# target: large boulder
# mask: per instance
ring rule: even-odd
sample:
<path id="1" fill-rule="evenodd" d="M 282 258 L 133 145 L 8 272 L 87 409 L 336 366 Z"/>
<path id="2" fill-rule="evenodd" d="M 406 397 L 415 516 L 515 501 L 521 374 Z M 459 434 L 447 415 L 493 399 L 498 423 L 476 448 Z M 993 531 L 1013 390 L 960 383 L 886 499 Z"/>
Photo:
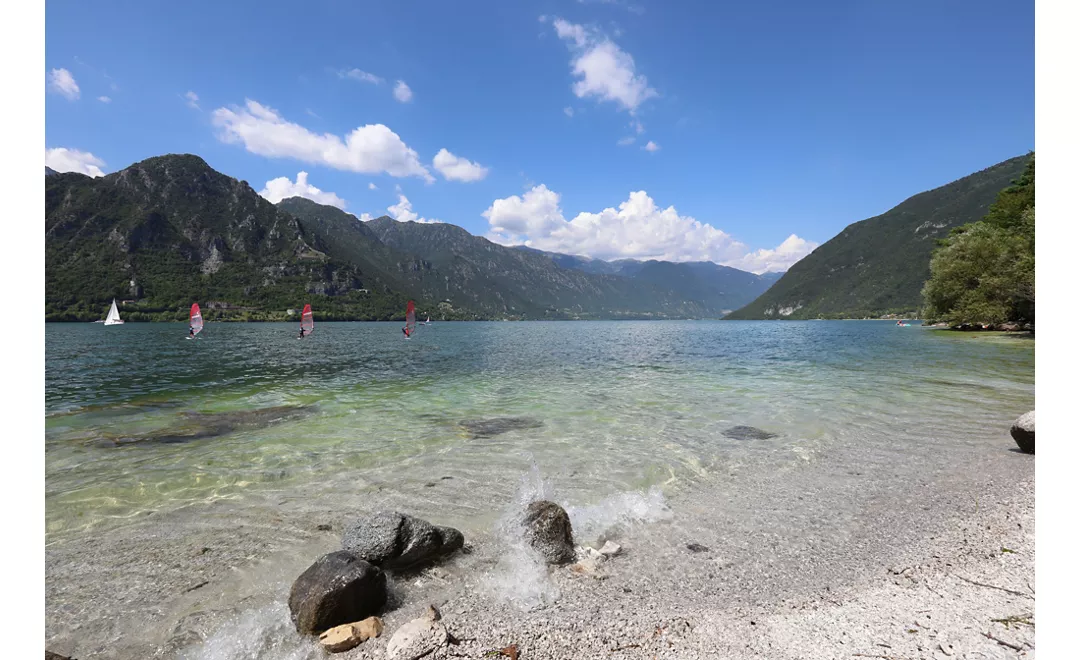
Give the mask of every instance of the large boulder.
<path id="1" fill-rule="evenodd" d="M 1021 416 L 1015 421 L 1010 430 L 1011 435 L 1014 440 L 1022 451 L 1033 454 L 1035 453 L 1035 411 L 1033 410 Z"/>
<path id="2" fill-rule="evenodd" d="M 379 568 L 346 551 L 337 551 L 321 557 L 299 576 L 292 586 L 289 598 L 289 608 L 297 630 L 300 634 L 317 634 L 339 625 L 359 621 L 378 612 L 387 601 L 386 576 Z"/>
<path id="3" fill-rule="evenodd" d="M 542 554 L 549 564 L 563 564 L 575 560 L 575 552 L 571 523 L 568 515 L 562 507 L 553 502 L 543 500 L 532 502 L 527 508 L 523 522 L 527 539 L 530 545 Z"/>
<path id="4" fill-rule="evenodd" d="M 397 512 L 379 512 L 372 515 L 357 519 L 346 525 L 343 536 L 343 548 L 370 563 L 387 570 L 402 570 L 433 562 L 462 548 L 464 544 L 464 537 L 460 531 L 449 527 L 436 526 L 426 521 Z"/>

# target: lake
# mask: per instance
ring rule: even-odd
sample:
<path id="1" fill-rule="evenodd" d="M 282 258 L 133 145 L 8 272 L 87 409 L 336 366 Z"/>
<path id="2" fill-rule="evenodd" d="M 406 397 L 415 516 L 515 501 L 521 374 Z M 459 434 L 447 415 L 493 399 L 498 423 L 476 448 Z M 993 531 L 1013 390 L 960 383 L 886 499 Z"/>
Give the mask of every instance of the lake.
<path id="1" fill-rule="evenodd" d="M 951 333 L 881 321 L 753 322 L 659 321 L 625 322 L 432 323 L 406 341 L 397 323 L 318 323 L 312 336 L 298 341 L 295 324 L 209 324 L 196 341 L 187 341 L 185 324 L 47 324 L 46 329 L 46 513 L 48 638 L 77 638 L 73 621 L 82 616 L 84 638 L 108 638 L 105 622 L 97 633 L 86 620 L 93 604 L 88 585 L 71 585 L 75 550 L 131 539 L 147 518 L 176 538 L 195 533 L 211 519 L 232 521 L 250 530 L 244 539 L 260 557 L 296 542 L 269 523 L 277 514 L 303 521 L 390 505 L 483 537 L 524 493 L 551 497 L 568 507 L 577 533 L 594 534 L 616 519 L 661 520 L 673 502 L 693 502 L 696 493 L 732 492 L 730 512 L 749 528 L 783 529 L 792 525 L 782 512 L 734 504 L 742 484 L 774 478 L 839 455 L 865 458 L 858 469 L 926 474 L 920 457 L 933 456 L 942 464 L 979 452 L 1007 450 L 1009 423 L 1034 406 L 1034 340 L 1016 337 Z M 757 428 L 774 436 L 755 439 L 731 428 Z M 844 480 L 847 466 L 835 465 L 831 479 Z M 137 542 L 142 550 L 156 543 L 148 535 Z M 64 588 L 48 586 L 63 574 Z"/>

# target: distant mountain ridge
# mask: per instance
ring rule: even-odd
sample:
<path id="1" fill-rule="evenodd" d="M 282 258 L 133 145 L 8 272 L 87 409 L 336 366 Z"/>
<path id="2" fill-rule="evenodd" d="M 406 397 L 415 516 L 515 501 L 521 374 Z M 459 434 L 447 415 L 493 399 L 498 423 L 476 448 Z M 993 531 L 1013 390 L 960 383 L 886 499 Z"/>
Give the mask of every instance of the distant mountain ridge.
<path id="1" fill-rule="evenodd" d="M 1022 173 L 1031 155 L 1012 158 L 938 188 L 915 195 L 883 214 L 852 224 L 791 267 L 770 289 L 751 303 L 729 315 L 727 319 L 795 319 L 876 317 L 887 314 L 917 315 L 922 303 L 921 290 L 929 275 L 931 252 L 953 228 L 980 219 L 1001 190 Z"/>
<path id="2" fill-rule="evenodd" d="M 311 301 L 318 318 L 370 320 L 401 318 L 407 299 L 415 299 L 420 312 L 444 319 L 719 318 L 731 308 L 731 292 L 744 285 L 764 286 L 755 275 L 710 264 L 669 264 L 665 262 L 627 262 L 620 265 L 621 273 L 591 272 L 561 265 L 549 256 L 499 245 L 450 224 L 399 222 L 385 216 L 366 223 L 339 209 L 296 197 L 272 205 L 244 182 L 215 171 L 197 155 L 166 155 L 145 160 L 97 179 L 74 173 L 47 174 L 45 182 L 46 320 L 98 320 L 112 297 L 124 302 L 120 310 L 127 320 L 172 320 L 184 318 L 192 301 L 204 303 L 204 317 L 283 321 L 289 310 Z M 713 286 L 717 272 L 727 279 L 723 288 Z"/>

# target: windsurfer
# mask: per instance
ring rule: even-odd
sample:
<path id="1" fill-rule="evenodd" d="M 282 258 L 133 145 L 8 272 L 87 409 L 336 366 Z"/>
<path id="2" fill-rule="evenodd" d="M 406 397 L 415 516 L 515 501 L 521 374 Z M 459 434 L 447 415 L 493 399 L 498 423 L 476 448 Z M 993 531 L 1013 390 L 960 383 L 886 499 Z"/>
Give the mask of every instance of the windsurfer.
<path id="1" fill-rule="evenodd" d="M 300 329 L 298 338 L 302 338 L 305 336 L 305 332 L 303 326 L 301 326 Z"/>
<path id="2" fill-rule="evenodd" d="M 189 325 L 189 338 L 194 338 L 195 336 L 195 331 L 193 326 Z"/>
<path id="3" fill-rule="evenodd" d="M 402 330 L 402 331 L 406 338 L 410 337 L 409 336 L 409 332 L 407 327 L 403 327 Z"/>

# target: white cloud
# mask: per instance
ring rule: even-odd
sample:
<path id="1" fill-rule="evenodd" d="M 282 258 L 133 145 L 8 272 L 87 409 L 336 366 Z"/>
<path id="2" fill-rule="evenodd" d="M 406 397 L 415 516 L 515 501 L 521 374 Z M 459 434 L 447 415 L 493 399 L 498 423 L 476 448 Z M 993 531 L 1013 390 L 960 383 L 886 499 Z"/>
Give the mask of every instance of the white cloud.
<path id="1" fill-rule="evenodd" d="M 372 83 L 378 85 L 386 81 L 383 78 L 374 74 L 355 68 L 349 70 L 339 71 L 338 74 L 340 78 L 348 78 L 362 82 Z"/>
<path id="2" fill-rule="evenodd" d="M 630 126 L 634 130 L 636 134 L 641 135 L 640 134 L 644 133 L 645 129 L 643 125 L 639 120 L 635 119 L 635 120 L 631 121 Z"/>
<path id="3" fill-rule="evenodd" d="M 636 73 L 635 64 L 631 55 L 622 50 L 611 40 L 598 35 L 582 26 L 557 17 L 553 24 L 558 36 L 566 41 L 574 55 L 571 64 L 573 74 L 578 78 L 572 88 L 578 98 L 594 97 L 616 103 L 633 114 L 643 102 L 658 95 L 655 89 L 649 87 L 646 77 Z"/>
<path id="4" fill-rule="evenodd" d="M 321 204 L 331 205 L 343 210 L 346 208 L 347 202 L 334 193 L 323 191 L 307 182 L 308 172 L 299 171 L 295 183 L 287 177 L 281 177 L 267 181 L 263 190 L 258 193 L 272 203 L 276 203 L 284 199 L 292 197 L 303 197 Z"/>
<path id="5" fill-rule="evenodd" d="M 220 130 L 218 137 L 223 142 L 243 145 L 249 152 L 272 158 L 291 158 L 296 160 L 364 174 L 386 173 L 396 177 L 418 176 L 430 183 L 435 179 L 421 163 L 416 152 L 407 146 L 398 135 L 383 124 L 366 125 L 355 129 L 343 138 L 330 133 L 316 134 L 297 124 L 287 121 L 275 110 L 249 99 L 243 107 L 219 108 L 213 112 L 213 122 Z"/>
<path id="6" fill-rule="evenodd" d="M 566 106 L 568 107 L 564 107 L 563 111 L 565 115 L 569 117 L 573 117 L 574 115 L 574 111 L 572 107 Z"/>
<path id="7" fill-rule="evenodd" d="M 650 140 L 643 148 L 645 150 L 650 152 L 654 152 L 659 151 L 661 147 L 655 142 Z"/>
<path id="8" fill-rule="evenodd" d="M 632 136 L 627 136 L 619 139 L 617 142 L 617 146 L 627 146 L 632 144 L 636 141 L 636 137 Z"/>
<path id="9" fill-rule="evenodd" d="M 411 202 L 399 190 L 398 195 L 398 204 L 390 206 L 387 209 L 391 217 L 400 222 L 437 223 L 443 222 L 435 218 L 430 220 L 419 216 L 413 210 Z"/>
<path id="10" fill-rule="evenodd" d="M 197 94 L 193 91 L 189 91 L 182 97 L 185 99 L 188 106 L 199 111 L 200 107 L 198 104 L 199 98 Z"/>
<path id="11" fill-rule="evenodd" d="M 111 102 L 111 98 L 107 96 L 101 96 L 97 97 L 98 102 L 99 101 L 106 104 Z"/>
<path id="12" fill-rule="evenodd" d="M 797 262 L 817 248 L 819 244 L 801 238 L 793 233 L 775 249 L 762 249 L 752 252 L 737 260 L 726 265 L 757 273 L 786 271 Z"/>
<path id="13" fill-rule="evenodd" d="M 72 102 L 80 98 L 80 89 L 71 73 L 66 68 L 60 68 L 51 70 L 48 76 L 48 88 L 52 91 L 60 94 Z"/>
<path id="14" fill-rule="evenodd" d="M 413 96 L 412 90 L 409 87 L 404 81 L 398 80 L 395 85 L 393 92 L 395 99 L 402 103 L 406 103 L 411 101 Z"/>
<path id="15" fill-rule="evenodd" d="M 359 216 L 359 220 L 363 222 L 368 222 L 374 219 L 373 217 L 370 213 L 364 212 Z"/>
<path id="16" fill-rule="evenodd" d="M 379 189 L 378 188 L 373 182 L 369 182 L 368 186 L 369 190 L 370 190 L 374 191 Z"/>
<path id="17" fill-rule="evenodd" d="M 472 182 L 482 180 L 489 173 L 489 168 L 455 155 L 443 148 L 436 155 L 433 160 L 433 167 L 442 174 L 446 180 L 453 181 Z"/>
<path id="18" fill-rule="evenodd" d="M 760 272 L 785 269 L 811 250 L 816 245 L 793 236 L 777 249 L 750 252 L 748 247 L 721 230 L 688 216 L 681 216 L 672 205 L 663 210 L 643 191 L 633 192 L 617 209 L 607 208 L 597 213 L 582 212 L 571 220 L 566 220 L 560 207 L 560 195 L 540 184 L 524 194 L 496 200 L 483 214 L 490 226 L 489 239 L 502 244 L 522 244 L 539 249 L 588 256 L 601 259 L 632 258 L 677 261 L 709 261 Z"/>
<path id="19" fill-rule="evenodd" d="M 105 176 L 102 168 L 106 165 L 104 161 L 96 157 L 92 153 L 80 151 L 75 149 L 59 148 L 45 149 L 45 165 L 58 172 L 75 172 L 95 177 Z"/>

